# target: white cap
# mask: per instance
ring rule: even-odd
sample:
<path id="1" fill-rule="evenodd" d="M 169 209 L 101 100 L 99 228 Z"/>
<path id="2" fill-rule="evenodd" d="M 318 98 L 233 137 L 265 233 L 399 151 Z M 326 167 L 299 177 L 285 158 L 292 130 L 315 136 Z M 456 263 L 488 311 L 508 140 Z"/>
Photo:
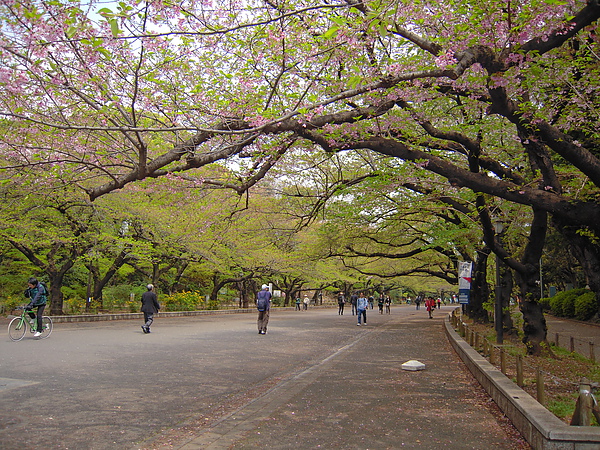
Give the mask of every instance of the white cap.
<path id="1" fill-rule="evenodd" d="M 268 285 L 264 284 L 262 286 L 263 291 L 264 289 L 268 289 Z"/>

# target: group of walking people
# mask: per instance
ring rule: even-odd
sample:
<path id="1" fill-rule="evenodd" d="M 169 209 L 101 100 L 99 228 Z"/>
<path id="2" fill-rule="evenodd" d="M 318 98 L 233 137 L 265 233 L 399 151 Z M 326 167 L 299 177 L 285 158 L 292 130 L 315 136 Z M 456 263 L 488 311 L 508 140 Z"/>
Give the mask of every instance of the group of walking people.
<path id="1" fill-rule="evenodd" d="M 350 297 L 351 310 L 352 314 L 357 316 L 357 326 L 367 325 L 367 309 L 374 309 L 374 296 L 367 297 L 363 292 L 353 292 Z M 271 294 L 267 285 L 263 285 L 261 291 L 257 294 L 258 324 L 259 334 L 266 334 L 269 317 Z M 379 313 L 384 315 L 384 309 L 386 314 L 391 314 L 391 307 L 392 301 L 390 296 L 386 294 L 381 294 L 377 301 Z M 432 313 L 436 307 L 436 300 L 432 297 L 418 296 L 415 302 L 419 308 L 420 303 L 424 301 L 429 318 L 433 318 Z M 338 315 L 343 315 L 347 301 L 344 292 L 340 291 L 337 296 L 338 306 Z M 296 302 L 296 310 L 300 310 L 302 305 L 305 311 L 308 306 L 309 300 L 306 296 L 302 302 L 298 296 Z M 437 306 L 441 307 L 441 302 Z"/>
<path id="2" fill-rule="evenodd" d="M 360 326 L 362 317 L 364 325 L 367 325 L 366 314 L 367 309 L 374 309 L 374 300 L 373 296 L 366 297 L 363 292 L 353 292 L 350 297 L 350 302 L 352 310 L 352 315 L 358 315 L 358 321 L 357 325 Z M 384 305 L 385 307 L 386 314 L 391 314 L 391 299 L 389 295 L 383 295 L 379 295 L 378 304 L 380 314 L 383 314 Z M 346 302 L 346 299 L 344 293 L 340 291 L 338 295 L 338 315 L 343 315 Z"/>
<path id="3" fill-rule="evenodd" d="M 304 311 L 308 310 L 308 307 L 310 303 L 310 300 L 306 295 L 302 301 L 299 295 L 296 299 L 295 304 L 296 306 L 295 310 L 297 311 L 304 310 Z"/>

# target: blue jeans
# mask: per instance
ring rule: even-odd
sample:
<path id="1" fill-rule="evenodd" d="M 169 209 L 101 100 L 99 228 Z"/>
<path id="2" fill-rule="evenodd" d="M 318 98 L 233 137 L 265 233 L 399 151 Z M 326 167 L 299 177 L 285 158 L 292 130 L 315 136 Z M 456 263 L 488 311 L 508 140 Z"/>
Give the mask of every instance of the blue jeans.
<path id="1" fill-rule="evenodd" d="M 365 318 L 364 319 L 364 323 L 366 324 L 367 323 L 366 314 L 366 310 L 364 309 L 357 309 L 358 320 L 358 324 L 361 324 L 361 317 Z"/>

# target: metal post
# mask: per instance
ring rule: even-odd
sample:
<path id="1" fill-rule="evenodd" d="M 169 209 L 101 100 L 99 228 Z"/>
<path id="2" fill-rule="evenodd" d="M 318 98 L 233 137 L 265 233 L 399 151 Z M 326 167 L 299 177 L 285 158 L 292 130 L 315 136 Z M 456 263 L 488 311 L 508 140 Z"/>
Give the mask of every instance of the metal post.
<path id="1" fill-rule="evenodd" d="M 496 344 L 503 344 L 502 296 L 501 278 L 500 267 L 502 262 L 496 250 L 496 280 L 495 293 L 494 316 L 494 323 L 496 334 Z M 502 242 L 501 237 L 504 230 L 504 222 L 498 217 L 493 223 L 497 243 L 498 247 L 502 248 Z"/>
<path id="2" fill-rule="evenodd" d="M 495 298 L 494 321 L 495 328 L 496 334 L 496 344 L 503 344 L 503 332 L 502 309 L 502 293 L 501 280 L 500 267 L 501 261 L 500 257 L 496 254 L 496 277 Z"/>
<path id="3" fill-rule="evenodd" d="M 543 282 L 542 263 L 542 259 L 540 256 L 539 264 L 540 282 L 540 298 L 544 298 L 544 287 Z"/>

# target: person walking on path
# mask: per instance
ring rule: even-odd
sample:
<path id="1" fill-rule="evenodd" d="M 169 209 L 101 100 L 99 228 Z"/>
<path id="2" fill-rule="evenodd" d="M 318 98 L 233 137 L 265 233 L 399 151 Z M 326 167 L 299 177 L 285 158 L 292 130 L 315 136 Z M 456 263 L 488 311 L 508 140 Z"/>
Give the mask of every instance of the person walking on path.
<path id="1" fill-rule="evenodd" d="M 383 296 L 380 296 L 378 300 L 378 304 L 379 314 L 383 314 L 384 299 Z"/>
<path id="2" fill-rule="evenodd" d="M 270 309 L 272 294 L 270 293 L 268 285 L 264 284 L 263 283 L 261 291 L 258 292 L 257 297 L 258 321 L 257 319 L 258 330 L 258 334 L 264 335 L 267 334 L 267 327 L 269 319 Z"/>
<path id="3" fill-rule="evenodd" d="M 305 296 L 303 302 L 305 312 L 306 311 L 308 310 L 308 306 L 310 302 L 309 298 L 307 297 L 309 296 Z"/>
<path id="4" fill-rule="evenodd" d="M 158 313 L 160 306 L 158 302 L 156 293 L 154 291 L 154 287 L 151 283 L 147 285 L 147 291 L 142 295 L 141 304 L 142 302 L 141 310 L 144 314 L 144 323 L 141 327 L 144 333 L 147 334 L 151 332 L 150 327 L 153 322 L 154 313 Z"/>
<path id="5" fill-rule="evenodd" d="M 391 297 L 388 295 L 387 295 L 384 302 L 385 304 L 385 308 L 386 314 L 391 314 Z"/>
<path id="6" fill-rule="evenodd" d="M 36 278 L 32 277 L 28 279 L 28 287 L 25 292 L 25 296 L 29 299 L 29 303 L 25 308 L 32 320 L 37 318 L 34 337 L 39 337 L 42 333 L 42 329 L 43 325 L 42 320 L 43 314 L 47 301 L 47 292 L 43 284 L 39 282 Z M 34 308 L 37 308 L 37 314 L 32 312 Z"/>
<path id="7" fill-rule="evenodd" d="M 301 309 L 301 298 L 298 296 L 295 301 L 296 308 L 295 309 L 296 311 L 300 311 Z"/>
<path id="8" fill-rule="evenodd" d="M 368 302 L 367 298 L 365 298 L 363 293 L 360 293 L 360 295 L 357 300 L 356 309 L 357 309 L 358 321 L 357 326 L 361 326 L 361 317 L 364 318 L 364 325 L 367 325 L 367 320 L 366 311 L 368 307 Z"/>
<path id="9" fill-rule="evenodd" d="M 345 298 L 343 292 L 339 292 L 338 297 L 338 315 L 343 315 L 344 308 L 345 302 Z"/>
<path id="10" fill-rule="evenodd" d="M 432 313 L 433 309 L 435 309 L 435 302 L 433 298 L 432 297 L 428 297 L 425 302 L 425 306 L 428 313 L 430 319 L 433 318 Z"/>
<path id="11" fill-rule="evenodd" d="M 356 308 L 358 296 L 355 291 L 351 296 L 351 299 L 352 315 L 355 315 L 356 311 Z"/>

